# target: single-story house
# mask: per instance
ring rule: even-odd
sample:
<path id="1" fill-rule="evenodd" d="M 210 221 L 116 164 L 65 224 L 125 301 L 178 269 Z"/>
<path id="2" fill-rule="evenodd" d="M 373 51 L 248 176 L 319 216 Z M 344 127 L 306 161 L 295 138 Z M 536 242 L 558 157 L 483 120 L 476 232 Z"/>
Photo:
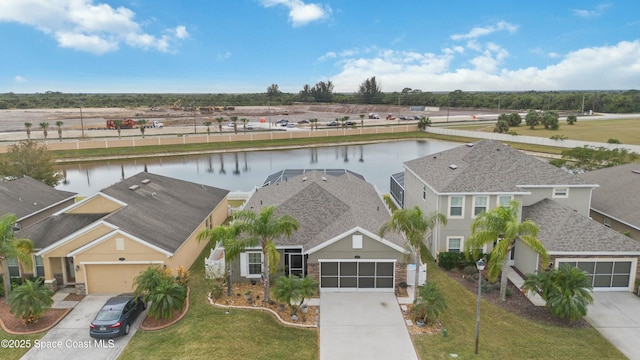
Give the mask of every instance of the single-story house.
<path id="1" fill-rule="evenodd" d="M 75 286 L 78 292 L 90 294 L 132 292 L 134 278 L 151 264 L 167 267 L 173 270 L 180 266 L 188 269 L 208 243 L 196 241 L 197 235 L 201 230 L 222 224 L 227 217 L 227 190 L 149 173 L 142 172 L 104 189 L 84 199 L 21 231 L 19 236 L 31 239 L 37 247 L 36 256 L 42 256 L 45 282 L 55 288 L 59 286 Z"/>
<path id="2" fill-rule="evenodd" d="M 276 216 L 287 214 L 299 221 L 299 230 L 289 238 L 281 237 L 275 242 L 281 254 L 281 261 L 278 267 L 281 275 L 311 276 L 319 281 L 321 291 L 366 291 L 393 292 L 399 284 L 407 280 L 407 259 L 409 252 L 404 246 L 405 240 L 400 234 L 389 232 L 383 238 L 378 235 L 379 227 L 390 219 L 390 211 L 374 186 L 366 182 L 362 176 L 345 170 L 286 170 L 268 177 L 263 187 L 257 189 L 246 203 L 243 209 L 259 212 L 262 207 L 276 206 Z M 249 249 L 240 255 L 240 260 L 234 264 L 233 274 L 236 281 L 259 280 L 263 271 L 261 248 Z"/>

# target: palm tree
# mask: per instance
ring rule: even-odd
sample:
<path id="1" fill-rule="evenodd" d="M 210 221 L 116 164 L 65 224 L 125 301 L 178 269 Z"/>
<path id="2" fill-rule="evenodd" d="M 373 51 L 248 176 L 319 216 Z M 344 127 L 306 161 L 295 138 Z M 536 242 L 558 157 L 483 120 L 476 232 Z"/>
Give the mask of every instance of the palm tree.
<path id="1" fill-rule="evenodd" d="M 11 289 L 9 266 L 7 259 L 12 258 L 17 259 L 19 264 L 23 264 L 28 267 L 32 267 L 32 251 L 34 246 L 31 240 L 25 239 L 14 239 L 14 229 L 17 219 L 16 215 L 8 213 L 1 216 L 0 219 L 0 261 L 2 262 L 5 299 L 8 302 Z"/>
<path id="2" fill-rule="evenodd" d="M 246 241 L 247 247 L 260 245 L 262 249 L 262 253 L 264 257 L 264 265 L 263 269 L 264 275 L 264 301 L 269 302 L 269 292 L 270 272 L 272 267 L 275 268 L 279 262 L 280 256 L 276 248 L 274 240 L 284 235 L 290 237 L 293 232 L 298 230 L 299 225 L 296 219 L 288 215 L 283 215 L 279 217 L 275 217 L 275 207 L 269 206 L 261 209 L 258 214 L 250 210 L 242 210 L 235 214 L 234 219 L 234 225 L 239 233 L 247 236 L 241 241 Z"/>
<path id="3" fill-rule="evenodd" d="M 431 282 L 426 282 L 425 284 L 419 287 L 412 309 L 412 314 L 415 321 L 421 321 L 427 324 L 433 324 L 437 319 L 441 312 L 447 309 L 447 305 L 446 300 L 442 292 L 437 287 L 435 283 Z"/>
<path id="4" fill-rule="evenodd" d="M 117 131 L 119 139 L 121 138 L 121 130 L 123 122 L 123 120 L 122 120 L 116 119 L 118 120 L 114 120 L 114 125 Z"/>
<path id="5" fill-rule="evenodd" d="M 232 296 L 232 278 L 231 274 L 232 270 L 231 263 L 234 259 L 238 257 L 240 253 L 244 251 L 245 247 L 245 243 L 238 239 L 238 229 L 233 226 L 218 226 L 211 229 L 206 229 L 198 233 L 196 240 L 199 242 L 203 240 L 208 241 L 210 246 L 214 248 L 219 245 L 224 248 L 224 253 L 226 269 L 227 291 L 227 296 Z"/>
<path id="6" fill-rule="evenodd" d="M 48 135 L 48 131 L 49 123 L 47 122 L 42 122 L 38 125 L 40 125 L 40 127 L 43 131 L 43 135 L 45 140 L 46 140 Z"/>
<path id="7" fill-rule="evenodd" d="M 387 222 L 380 227 L 379 234 L 382 238 L 387 231 L 394 231 L 403 234 L 406 240 L 406 244 L 411 250 L 414 256 L 416 267 L 416 273 L 414 287 L 414 291 L 417 291 L 419 283 L 419 276 L 418 276 L 422 258 L 421 253 L 425 247 L 424 243 L 424 239 L 428 232 L 430 232 L 440 223 L 447 225 L 447 219 L 445 215 L 439 212 L 435 211 L 425 215 L 419 207 L 415 206 L 414 208 L 408 209 L 400 209 L 395 211 Z"/>
<path id="8" fill-rule="evenodd" d="M 311 125 L 311 130 L 315 129 L 314 128 L 314 124 L 315 126 L 316 131 L 318 129 L 317 126 L 318 120 L 317 118 L 313 118 L 309 120 L 309 121 Z"/>
<path id="9" fill-rule="evenodd" d="M 550 308 L 553 315 L 573 321 L 580 319 L 587 314 L 587 305 L 593 303 L 593 298 L 591 294 L 592 285 L 591 281 L 586 272 L 580 270 L 567 264 L 562 264 L 559 268 L 548 271 L 538 272 L 534 274 L 527 274 L 523 289 L 525 291 L 540 292 L 541 296 L 546 302 L 546 306 Z"/>
<path id="10" fill-rule="evenodd" d="M 182 310 L 184 306 L 187 292 L 187 287 L 170 277 L 166 278 L 163 278 L 156 288 L 148 296 L 145 300 L 151 302 L 149 309 L 149 315 L 156 320 L 160 318 L 167 319 L 172 318 L 174 310 Z"/>
<path id="11" fill-rule="evenodd" d="M 341 118 L 336 118 L 336 120 L 341 122 L 341 127 L 344 128 L 346 127 L 346 122 L 347 122 L 349 118 L 348 116 L 345 116 Z"/>
<path id="12" fill-rule="evenodd" d="M 57 122 L 56 120 L 57 131 L 59 136 L 59 140 L 62 141 L 62 125 L 64 124 L 63 121 L 58 120 Z"/>
<path id="13" fill-rule="evenodd" d="M 306 297 L 309 298 L 315 294 L 319 284 L 313 279 L 309 277 L 302 278 L 295 276 L 281 276 L 275 282 L 273 292 L 274 298 L 281 303 L 285 303 L 288 304 L 291 310 L 291 315 L 296 315 L 297 311 L 302 305 Z"/>
<path id="14" fill-rule="evenodd" d="M 236 116 L 231 116 L 230 119 L 232 121 L 234 130 L 234 133 L 237 134 L 237 125 L 238 117 Z"/>
<path id="15" fill-rule="evenodd" d="M 36 281 L 27 280 L 21 285 L 15 288 L 9 298 L 10 312 L 16 316 L 20 316 L 23 320 L 25 324 L 29 324 L 37 322 L 40 317 L 50 308 L 54 301 L 52 297 L 54 293 L 51 289 L 45 287 L 41 279 L 34 280 Z"/>
<path id="16" fill-rule="evenodd" d="M 217 123 L 219 127 L 219 132 L 222 133 L 222 125 L 224 121 L 224 118 L 222 117 L 216 117 L 215 120 Z"/>
<path id="17" fill-rule="evenodd" d="M 32 123 L 28 122 L 26 122 L 24 123 L 26 131 L 28 138 L 29 142 L 30 140 L 30 139 Z"/>
<path id="18" fill-rule="evenodd" d="M 359 116 L 361 120 L 361 128 L 365 127 L 364 126 L 364 122 L 365 114 L 359 114 Z"/>
<path id="19" fill-rule="evenodd" d="M 246 133 L 246 127 L 248 121 L 250 121 L 246 118 L 241 118 L 240 120 L 243 124 L 243 133 Z"/>
<path id="20" fill-rule="evenodd" d="M 212 124 L 212 122 L 208 120 L 206 121 L 203 122 L 203 123 L 207 128 L 207 135 L 210 135 L 210 127 Z"/>
<path id="21" fill-rule="evenodd" d="M 150 265 L 147 269 L 139 274 L 134 280 L 133 284 L 135 287 L 134 293 L 136 297 L 141 296 L 146 299 L 160 284 L 167 274 L 162 273 L 159 267 Z"/>
<path id="22" fill-rule="evenodd" d="M 518 216 L 520 203 L 516 200 L 512 200 L 507 207 L 501 206 L 480 214 L 475 218 L 471 226 L 471 235 L 465 245 L 466 251 L 476 252 L 487 244 L 494 244 L 488 264 L 488 277 L 490 281 L 496 281 L 499 274 L 502 273 L 501 277 L 500 300 L 506 301 L 508 258 L 515 245 L 516 240 L 520 240 L 534 251 L 540 255 L 542 263 L 548 263 L 549 258 L 545 248 L 536 237 L 539 232 L 537 224 L 531 220 L 520 222 Z"/>
<path id="23" fill-rule="evenodd" d="M 147 122 L 147 120 L 143 119 L 139 119 L 141 120 L 137 120 L 136 122 L 138 125 L 143 138 L 145 137 L 145 130 Z"/>

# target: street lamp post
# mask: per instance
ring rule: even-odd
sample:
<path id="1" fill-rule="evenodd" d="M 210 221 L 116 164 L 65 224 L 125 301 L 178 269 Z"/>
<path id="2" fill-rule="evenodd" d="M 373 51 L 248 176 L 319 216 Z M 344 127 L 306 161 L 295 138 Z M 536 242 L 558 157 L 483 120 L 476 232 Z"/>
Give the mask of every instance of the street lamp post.
<path id="1" fill-rule="evenodd" d="M 197 134 L 196 118 L 195 113 L 195 103 L 192 103 L 191 105 L 193 118 L 194 124 L 194 134 Z"/>
<path id="2" fill-rule="evenodd" d="M 82 103 L 80 103 L 80 112 L 81 120 L 81 135 L 84 140 L 85 133 L 84 135 L 83 117 L 82 108 Z"/>
<path id="3" fill-rule="evenodd" d="M 478 354 L 479 342 L 480 319 L 480 306 L 481 288 L 482 272 L 486 266 L 482 258 L 476 262 L 476 266 L 478 271 L 478 292 L 477 305 L 476 328 L 475 351 L 476 356 Z"/>

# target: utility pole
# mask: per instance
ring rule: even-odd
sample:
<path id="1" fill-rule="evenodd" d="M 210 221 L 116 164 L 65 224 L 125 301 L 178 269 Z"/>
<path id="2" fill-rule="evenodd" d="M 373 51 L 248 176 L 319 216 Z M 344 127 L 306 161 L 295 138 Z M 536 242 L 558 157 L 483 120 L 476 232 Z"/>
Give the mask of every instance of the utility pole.
<path id="1" fill-rule="evenodd" d="M 80 103 L 80 112 L 81 120 L 81 135 L 83 139 L 85 136 L 84 132 L 83 119 L 82 107 L 82 103 Z"/>

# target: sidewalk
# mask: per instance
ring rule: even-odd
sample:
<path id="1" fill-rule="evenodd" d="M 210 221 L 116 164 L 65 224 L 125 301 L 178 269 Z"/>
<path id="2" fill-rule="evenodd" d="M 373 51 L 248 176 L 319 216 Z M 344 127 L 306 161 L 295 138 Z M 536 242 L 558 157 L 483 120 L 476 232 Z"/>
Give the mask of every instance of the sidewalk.
<path id="1" fill-rule="evenodd" d="M 524 279 L 511 267 L 509 267 L 508 278 L 518 289 L 522 290 L 524 283 Z M 546 302 L 541 298 L 539 294 L 536 293 L 526 292 L 525 295 L 534 305 L 539 306 L 545 306 Z"/>

